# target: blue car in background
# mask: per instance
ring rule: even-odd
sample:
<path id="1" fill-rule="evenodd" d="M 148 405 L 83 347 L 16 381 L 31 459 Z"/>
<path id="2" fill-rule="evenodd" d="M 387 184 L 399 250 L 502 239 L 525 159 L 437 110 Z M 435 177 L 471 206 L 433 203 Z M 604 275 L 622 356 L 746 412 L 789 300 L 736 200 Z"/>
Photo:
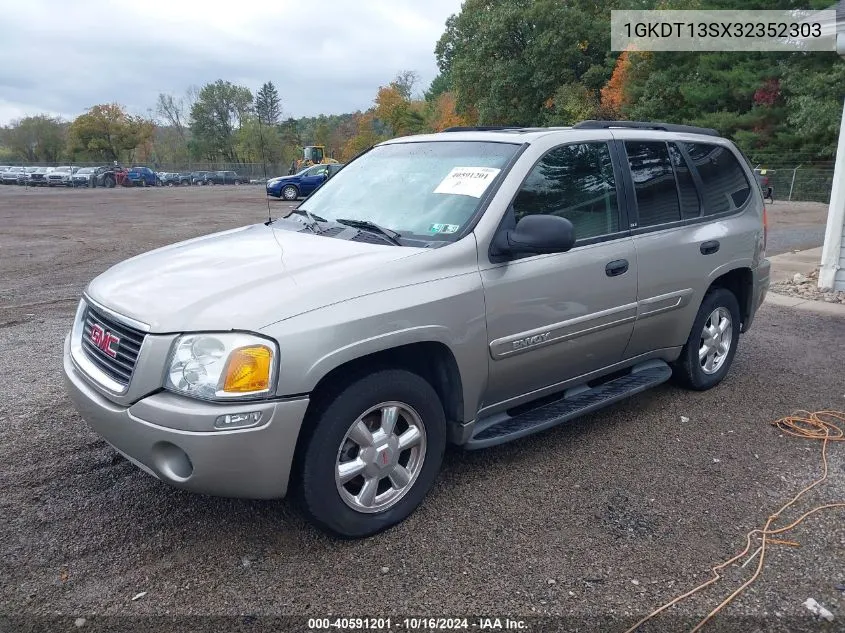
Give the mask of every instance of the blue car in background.
<path id="1" fill-rule="evenodd" d="M 342 168 L 343 164 L 318 164 L 307 168 L 293 175 L 274 178 L 268 181 L 266 187 L 267 195 L 292 201 L 300 197 L 306 197 Z"/>
<path id="2" fill-rule="evenodd" d="M 151 168 L 140 166 L 134 166 L 127 172 L 124 184 L 128 186 L 156 186 L 161 184 L 159 176 Z"/>

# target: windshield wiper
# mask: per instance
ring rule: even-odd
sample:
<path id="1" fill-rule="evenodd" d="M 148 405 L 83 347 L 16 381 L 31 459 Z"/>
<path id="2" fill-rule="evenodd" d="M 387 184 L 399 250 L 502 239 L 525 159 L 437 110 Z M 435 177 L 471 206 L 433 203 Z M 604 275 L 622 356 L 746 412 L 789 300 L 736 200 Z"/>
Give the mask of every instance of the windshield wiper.
<path id="1" fill-rule="evenodd" d="M 314 233 L 319 233 L 320 231 L 317 222 L 326 222 L 325 219 L 318 216 L 313 215 L 311 212 L 304 208 L 298 208 L 291 211 L 292 212 L 306 217 L 308 221 L 305 225 Z"/>
<path id="2" fill-rule="evenodd" d="M 341 219 L 334 220 L 338 223 L 364 230 L 380 235 L 388 240 L 395 245 L 402 246 L 398 238 L 402 236 L 400 233 L 366 220 L 352 219 Z"/>

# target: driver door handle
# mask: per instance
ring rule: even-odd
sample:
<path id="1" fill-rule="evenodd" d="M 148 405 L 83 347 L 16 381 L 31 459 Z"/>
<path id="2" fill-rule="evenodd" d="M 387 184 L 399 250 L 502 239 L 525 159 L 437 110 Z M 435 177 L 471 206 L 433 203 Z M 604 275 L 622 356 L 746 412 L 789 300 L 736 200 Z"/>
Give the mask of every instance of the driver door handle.
<path id="1" fill-rule="evenodd" d="M 617 276 L 624 274 L 628 270 L 629 266 L 628 260 L 622 259 L 612 261 L 607 264 L 605 269 L 606 275 L 610 277 Z"/>

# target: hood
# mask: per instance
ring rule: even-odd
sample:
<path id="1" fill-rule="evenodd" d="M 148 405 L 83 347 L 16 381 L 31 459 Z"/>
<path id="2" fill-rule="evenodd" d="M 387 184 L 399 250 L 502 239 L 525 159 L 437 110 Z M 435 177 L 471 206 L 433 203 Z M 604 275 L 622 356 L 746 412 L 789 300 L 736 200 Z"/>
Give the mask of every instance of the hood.
<path id="1" fill-rule="evenodd" d="M 259 224 L 197 238 L 148 252 L 115 265 L 90 283 L 86 292 L 92 299 L 119 313 L 150 325 L 152 332 L 162 333 L 195 330 L 259 329 L 274 322 L 334 303 L 397 285 L 397 276 L 391 272 L 389 264 L 398 260 L 431 253 L 428 249 L 361 243 L 297 232 Z"/>
<path id="2" fill-rule="evenodd" d="M 288 176 L 283 176 L 270 179 L 267 183 L 269 185 L 282 184 L 288 182 L 293 182 L 297 181 L 301 178 L 296 175 L 286 175 Z"/>

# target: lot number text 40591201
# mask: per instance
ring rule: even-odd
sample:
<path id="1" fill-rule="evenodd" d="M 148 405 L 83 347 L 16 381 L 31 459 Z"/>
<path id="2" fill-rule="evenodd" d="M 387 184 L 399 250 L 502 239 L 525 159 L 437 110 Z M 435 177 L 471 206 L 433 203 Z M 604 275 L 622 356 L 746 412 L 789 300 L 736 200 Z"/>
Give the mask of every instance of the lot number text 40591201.
<path id="1" fill-rule="evenodd" d="M 400 631 L 472 630 L 528 630 L 528 624 L 523 620 L 508 618 L 455 618 L 433 617 L 379 618 L 309 618 L 307 624 L 308 631 L 329 630 L 352 631 L 362 630 L 381 631 L 395 630 Z"/>

